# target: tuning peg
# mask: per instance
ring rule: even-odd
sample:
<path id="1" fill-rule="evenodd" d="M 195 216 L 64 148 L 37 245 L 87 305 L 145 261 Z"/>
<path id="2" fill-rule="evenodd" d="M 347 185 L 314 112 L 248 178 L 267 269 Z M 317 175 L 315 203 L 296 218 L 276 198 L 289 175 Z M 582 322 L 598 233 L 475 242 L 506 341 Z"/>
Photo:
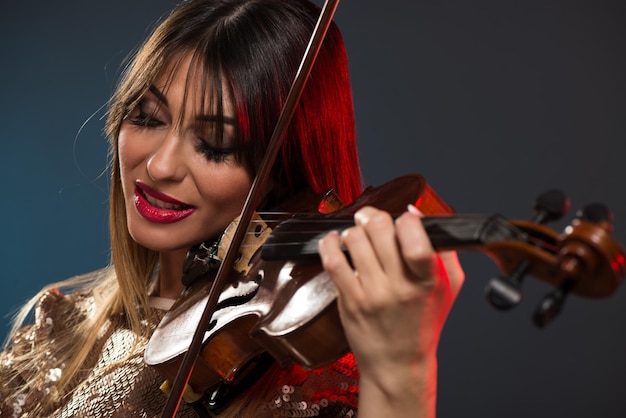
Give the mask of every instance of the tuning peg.
<path id="1" fill-rule="evenodd" d="M 523 297 L 522 284 L 524 277 L 528 270 L 530 265 L 528 261 L 524 260 L 517 267 L 509 276 L 500 275 L 490 280 L 485 289 L 487 299 L 492 306 L 500 310 L 508 310 L 518 305 L 521 301 Z"/>
<path id="2" fill-rule="evenodd" d="M 572 280 L 565 280 L 560 286 L 545 296 L 536 309 L 533 316 L 533 322 L 538 328 L 543 328 L 555 318 L 561 311 L 564 305 L 567 296 L 573 287 L 575 282 Z"/>
<path id="3" fill-rule="evenodd" d="M 535 216 L 533 218 L 533 222 L 542 224 L 553 221 L 559 220 L 568 210 L 570 206 L 570 200 L 565 194 L 565 193 L 559 190 L 554 189 L 552 190 L 548 190 L 537 197 L 534 203 Z"/>
<path id="4" fill-rule="evenodd" d="M 613 215 L 609 208 L 602 204 L 598 203 L 587 204 L 582 210 L 577 211 L 576 216 L 579 219 L 589 221 L 598 224 L 605 222 L 612 225 L 613 223 Z"/>

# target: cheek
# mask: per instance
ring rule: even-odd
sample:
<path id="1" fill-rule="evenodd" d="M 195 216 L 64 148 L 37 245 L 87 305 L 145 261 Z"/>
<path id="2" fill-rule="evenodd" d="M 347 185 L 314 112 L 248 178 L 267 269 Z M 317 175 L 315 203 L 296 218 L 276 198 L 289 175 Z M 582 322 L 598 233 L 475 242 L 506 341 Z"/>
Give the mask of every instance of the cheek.
<path id="1" fill-rule="evenodd" d="M 135 166 L 141 161 L 141 153 L 139 147 L 133 146 L 133 142 L 138 142 L 130 140 L 132 136 L 127 129 L 122 128 L 119 135 L 117 147 L 121 172 L 123 176 L 126 170 Z"/>
<path id="2" fill-rule="evenodd" d="M 247 198 L 252 185 L 252 180 L 249 174 L 244 169 L 244 174 L 241 175 L 237 181 L 233 186 L 232 190 L 235 191 L 236 196 L 232 197 L 239 200 L 242 207 L 245 202 Z"/>
<path id="3" fill-rule="evenodd" d="M 236 167 L 231 167 L 227 170 L 222 170 L 215 172 L 209 177 L 204 177 L 213 179 L 209 182 L 202 182 L 203 186 L 201 192 L 205 201 L 219 202 L 220 206 L 232 207 L 238 210 L 243 206 L 250 189 L 252 183 L 252 179 L 245 168 L 240 166 Z"/>

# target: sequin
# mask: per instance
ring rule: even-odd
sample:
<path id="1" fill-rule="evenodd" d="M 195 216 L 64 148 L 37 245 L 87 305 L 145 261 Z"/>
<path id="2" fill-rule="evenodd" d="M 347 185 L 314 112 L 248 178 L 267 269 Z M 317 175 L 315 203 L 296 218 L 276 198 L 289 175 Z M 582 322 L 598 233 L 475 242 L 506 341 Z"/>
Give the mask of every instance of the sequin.
<path id="1" fill-rule="evenodd" d="M 58 365 L 53 352 L 44 351 L 39 369 L 47 370 L 31 383 L 28 391 L 18 392 L 23 382 L 29 378 L 28 374 L 11 379 L 15 366 L 15 354 L 23 354 L 36 349 L 40 342 L 64 331 L 65 319 L 69 310 L 78 309 L 88 313 L 93 307 L 93 299 L 87 295 L 62 296 L 54 291 L 44 295 L 36 307 L 34 324 L 23 327 L 12 342 L 11 347 L 0 355 L 0 377 L 9 383 L 0 388 L 0 416 L 12 416 L 26 418 L 46 416 L 59 418 L 80 417 L 159 417 L 166 399 L 158 389 L 162 379 L 155 371 L 144 366 L 142 353 L 134 354 L 121 364 L 116 362 L 125 358 L 132 348 L 134 338 L 122 317 L 113 318 L 99 334 L 101 338 L 94 351 L 86 360 L 86 372 L 78 375 L 70 394 L 60 394 L 55 386 L 62 374 L 64 365 Z M 189 407 L 183 406 L 179 417 L 195 417 L 195 413 Z M 42 403 L 46 405 L 43 410 L 37 409 Z"/>
<path id="2" fill-rule="evenodd" d="M 57 382 L 61 376 L 62 372 L 60 368 L 52 368 L 54 369 L 50 369 L 46 375 L 45 379 L 47 383 L 50 382 Z"/>
<path id="3" fill-rule="evenodd" d="M 42 341 L 53 339 L 56 333 L 64 333 L 66 324 L 64 320 L 70 310 L 78 310 L 88 316 L 94 309 L 94 300 L 89 294 L 74 294 L 67 297 L 52 291 L 45 294 L 37 305 L 34 324 L 23 327 L 15 337 L 9 349 L 0 354 L 0 376 L 6 384 L 0 386 L 0 416 L 30 418 L 43 416 L 59 418 L 80 417 L 127 418 L 131 417 L 152 418 L 160 415 L 166 400 L 159 388 L 163 379 L 152 369 L 145 366 L 141 351 L 127 357 L 133 345 L 134 337 L 122 316 L 115 317 L 98 333 L 99 339 L 92 354 L 86 359 L 85 372 L 77 374 L 70 393 L 59 393 L 56 384 L 62 375 L 65 365 L 59 365 L 52 350 L 42 354 L 42 362 L 36 370 L 12 378 L 17 356 L 36 350 Z M 326 367 L 310 371 L 294 365 L 280 372 L 264 403 L 255 408 L 255 417 L 305 417 L 320 416 L 332 418 L 355 417 L 358 398 L 358 373 L 353 356 L 349 355 Z M 182 405 L 177 418 L 197 417 L 189 406 Z M 40 376 L 32 381 L 27 391 L 18 392 L 30 375 Z M 44 410 L 35 410 L 44 401 L 48 401 Z"/>

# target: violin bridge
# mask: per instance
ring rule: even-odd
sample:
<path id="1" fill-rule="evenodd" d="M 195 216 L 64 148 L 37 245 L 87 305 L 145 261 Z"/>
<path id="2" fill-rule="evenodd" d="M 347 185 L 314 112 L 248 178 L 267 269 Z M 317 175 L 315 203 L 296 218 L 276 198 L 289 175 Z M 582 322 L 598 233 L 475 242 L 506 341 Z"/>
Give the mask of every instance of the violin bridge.
<path id="1" fill-rule="evenodd" d="M 240 247 L 239 255 L 233 265 L 233 269 L 240 274 L 247 275 L 251 267 L 250 262 L 252 258 L 257 251 L 264 243 L 272 231 L 262 218 L 255 212 L 249 224 L 243 241 Z M 223 233 L 218 246 L 217 256 L 221 261 L 225 256 L 227 251 L 232 241 L 233 235 L 241 218 L 238 217 L 230 223 Z"/>

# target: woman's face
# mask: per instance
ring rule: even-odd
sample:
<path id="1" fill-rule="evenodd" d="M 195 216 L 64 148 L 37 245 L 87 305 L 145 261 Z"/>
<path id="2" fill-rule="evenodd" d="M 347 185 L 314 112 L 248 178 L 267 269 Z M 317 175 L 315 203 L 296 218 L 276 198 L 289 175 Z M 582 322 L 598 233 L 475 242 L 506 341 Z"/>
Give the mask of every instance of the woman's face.
<path id="1" fill-rule="evenodd" d="M 198 78 L 202 71 L 192 72 L 188 84 L 187 79 L 191 58 L 186 57 L 170 79 L 168 70 L 159 78 L 122 123 L 118 143 L 120 170 L 127 214 L 128 229 L 133 239 L 144 246 L 157 251 L 187 250 L 190 246 L 218 235 L 240 213 L 250 188 L 252 179 L 247 169 L 236 160 L 235 153 L 236 144 L 233 106 L 224 88 L 224 135 L 222 141 L 216 141 L 212 132 L 216 129 L 215 115 L 200 114 L 201 104 L 194 96 L 193 91 L 202 91 L 202 81 Z M 213 109 L 207 98 L 203 109 Z"/>

